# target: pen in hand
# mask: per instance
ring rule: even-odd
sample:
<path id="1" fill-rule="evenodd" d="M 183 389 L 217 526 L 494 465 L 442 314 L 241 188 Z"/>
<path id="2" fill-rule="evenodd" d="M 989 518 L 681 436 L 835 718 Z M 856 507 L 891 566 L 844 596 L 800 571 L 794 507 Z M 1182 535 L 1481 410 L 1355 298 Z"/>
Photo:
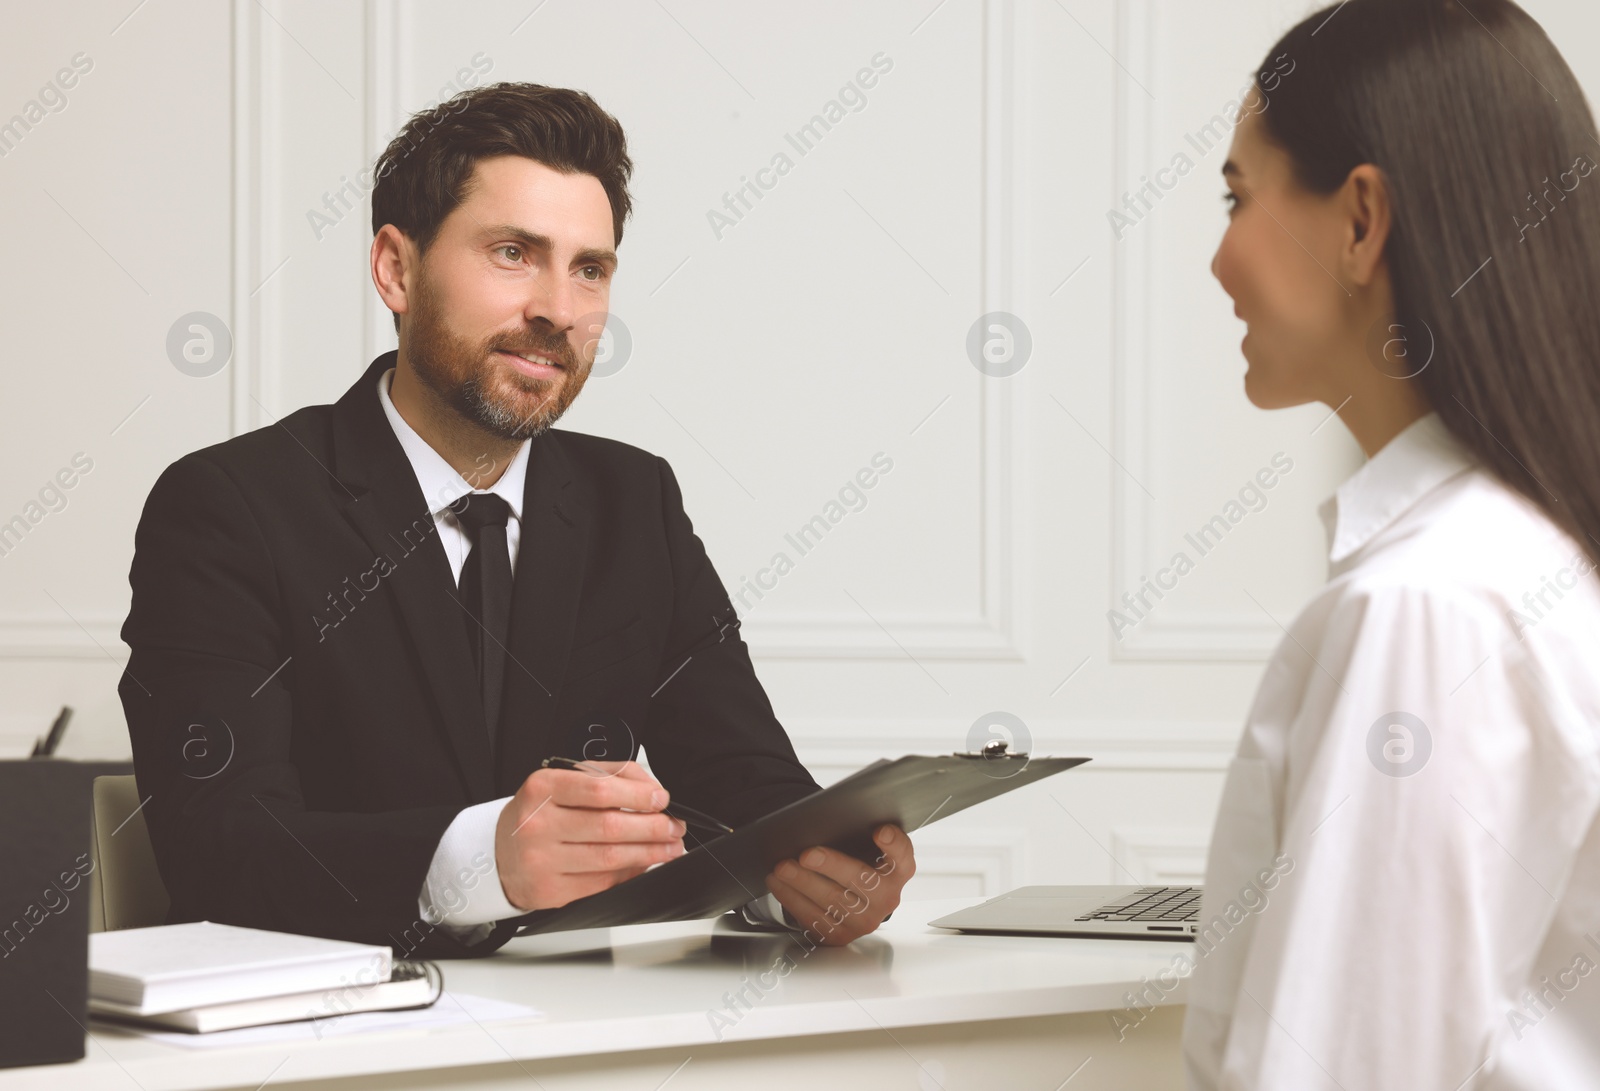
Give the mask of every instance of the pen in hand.
<path id="1" fill-rule="evenodd" d="M 693 827 L 718 834 L 734 833 L 733 828 L 704 813 L 674 801 L 669 801 L 663 812 L 678 819 Z M 561 757 L 550 757 L 542 760 L 541 767 L 548 768 L 572 770 L 605 776 L 604 771 L 578 760 Z"/>

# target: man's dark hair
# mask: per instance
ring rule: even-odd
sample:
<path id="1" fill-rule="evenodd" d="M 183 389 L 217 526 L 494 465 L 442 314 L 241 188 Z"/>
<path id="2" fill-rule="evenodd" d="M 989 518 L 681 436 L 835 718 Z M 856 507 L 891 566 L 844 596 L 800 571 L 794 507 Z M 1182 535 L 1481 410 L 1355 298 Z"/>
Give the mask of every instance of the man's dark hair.
<path id="1" fill-rule="evenodd" d="M 615 243 L 620 244 L 632 202 L 626 186 L 633 170 L 621 125 L 585 92 L 526 83 L 501 82 L 465 91 L 411 117 L 380 155 L 375 166 L 376 183 L 371 195 L 373 233 L 386 224 L 396 225 L 425 255 L 446 216 L 467 197 L 476 162 L 483 159 L 506 155 L 524 156 L 559 172 L 593 174 L 603 186 L 612 208 Z"/>

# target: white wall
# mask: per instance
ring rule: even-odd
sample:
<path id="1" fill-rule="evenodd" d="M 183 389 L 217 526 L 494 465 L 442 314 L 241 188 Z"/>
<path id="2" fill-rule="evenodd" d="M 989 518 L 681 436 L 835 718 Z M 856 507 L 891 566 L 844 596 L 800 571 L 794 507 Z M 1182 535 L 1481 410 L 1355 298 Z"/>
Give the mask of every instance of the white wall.
<path id="1" fill-rule="evenodd" d="M 1239 324 L 1207 268 L 1222 227 L 1223 134 L 1209 150 L 1202 128 L 1227 109 L 1277 35 L 1309 8 L 1280 0 L 961 0 L 756 7 L 703 0 L 479 3 L 117 2 L 7 10 L 0 40 L 0 120 L 20 111 L 78 53 L 93 66 L 0 160 L 5 398 L 0 403 L 0 522 L 28 512 L 41 487 L 80 453 L 94 465 L 0 562 L 0 736 L 32 736 L 64 701 L 80 710 L 64 752 L 118 757 L 128 750 L 116 692 L 133 530 L 149 484 L 179 454 L 339 395 L 394 335 L 367 277 L 368 205 L 316 230 L 307 214 L 367 166 L 406 116 L 465 86 L 503 78 L 584 87 L 625 124 L 636 164 L 635 201 L 613 304 L 633 343 L 620 371 L 592 381 L 565 424 L 655 449 L 676 466 L 696 526 L 733 591 L 785 553 L 794 566 L 743 611 L 760 672 L 803 757 L 826 779 L 883 755 L 964 749 L 975 721 L 997 710 L 1021 718 L 1035 752 L 1090 754 L 1092 764 L 922 832 L 920 893 L 991 892 L 1028 881 L 1196 880 L 1225 764 L 1267 653 L 1325 570 L 1317 503 L 1357 464 L 1357 448 L 1320 406 L 1264 415 L 1243 399 Z M 196 310 L 220 316 L 234 341 L 228 366 L 205 378 L 182 374 L 167 356 L 168 329 Z M 999 310 L 1022 317 L 1032 356 L 1008 378 L 981 374 L 965 347 L 978 316 Z M 1591 87 L 1600 16 L 1580 0 L 1529 0 Z M 1208 555 L 1185 542 L 1278 454 L 1294 466 Z M 880 453 L 894 467 L 804 556 L 787 540 Z M 1197 563 L 1139 624 L 1115 639 L 1106 613 L 1182 549 Z M 1194 165 L 1146 214 L 1114 231 L 1107 213 L 1181 151 Z M 843 118 L 803 155 L 788 140 L 877 57 L 879 71 Z M 781 152 L 793 165 L 737 223 L 714 226 L 707 214 Z"/>

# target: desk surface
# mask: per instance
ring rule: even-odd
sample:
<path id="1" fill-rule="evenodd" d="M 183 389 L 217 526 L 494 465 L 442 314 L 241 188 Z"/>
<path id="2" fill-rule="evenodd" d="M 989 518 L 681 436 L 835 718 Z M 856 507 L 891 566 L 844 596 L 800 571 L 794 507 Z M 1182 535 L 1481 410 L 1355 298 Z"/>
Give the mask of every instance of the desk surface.
<path id="1" fill-rule="evenodd" d="M 95 1022 L 87 1058 L 74 1064 L 0 1070 L 0 1091 L 16 1088 L 128 1088 L 130 1077 L 147 1091 L 238 1085 L 254 1087 L 273 1073 L 275 1083 L 618 1052 L 618 1048 L 649 1049 L 1122 1009 L 1129 990 L 1168 969 L 1187 944 L 1070 938 L 971 936 L 928 927 L 926 922 L 977 900 L 906 902 L 880 931 L 845 948 L 806 949 L 790 936 L 738 932 L 712 920 L 563 933 L 514 940 L 491 958 L 441 963 L 449 990 L 518 1002 L 542 1010 L 542 1017 L 436 1029 L 364 1033 L 296 1044 L 197 1050 L 171 1046 Z M 1182 1004 L 1187 989 L 1182 981 L 1163 1002 Z M 729 1007 L 729 996 L 743 989 L 748 1005 Z"/>

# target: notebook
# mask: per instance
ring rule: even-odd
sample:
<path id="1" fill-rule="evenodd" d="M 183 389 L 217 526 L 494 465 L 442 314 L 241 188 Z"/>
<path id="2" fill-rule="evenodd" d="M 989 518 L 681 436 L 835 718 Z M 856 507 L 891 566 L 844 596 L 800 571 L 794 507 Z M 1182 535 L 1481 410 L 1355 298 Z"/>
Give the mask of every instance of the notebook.
<path id="1" fill-rule="evenodd" d="M 354 1013 L 429 1007 L 442 993 L 442 975 L 428 963 L 417 961 L 396 960 L 389 981 L 363 985 L 354 983 L 336 988 L 219 1004 L 143 1016 L 134 1007 L 91 998 L 89 1008 L 90 1015 L 147 1026 L 203 1033 L 306 1020 L 331 1019 Z"/>
<path id="2" fill-rule="evenodd" d="M 89 994 L 92 999 L 119 1005 L 140 1016 L 297 993 L 317 992 L 386 981 L 391 977 L 392 955 L 388 946 L 370 945 L 206 922 L 197 922 L 90 934 L 89 941 Z"/>

